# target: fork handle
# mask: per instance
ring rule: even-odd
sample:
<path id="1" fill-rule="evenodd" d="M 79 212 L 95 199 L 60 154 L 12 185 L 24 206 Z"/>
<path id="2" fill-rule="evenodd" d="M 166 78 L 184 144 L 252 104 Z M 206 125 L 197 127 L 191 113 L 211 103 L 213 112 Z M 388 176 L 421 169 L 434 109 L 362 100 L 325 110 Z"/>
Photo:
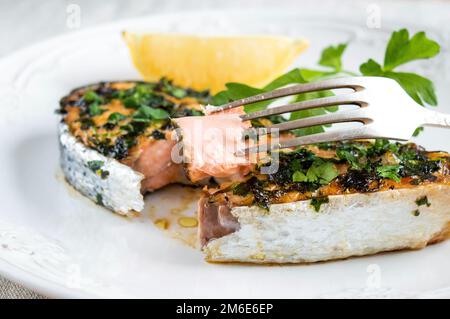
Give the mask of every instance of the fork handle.
<path id="1" fill-rule="evenodd" d="M 439 127 L 450 128 L 450 115 L 434 111 L 428 111 L 428 113 L 425 118 L 424 125 L 429 126 Z"/>

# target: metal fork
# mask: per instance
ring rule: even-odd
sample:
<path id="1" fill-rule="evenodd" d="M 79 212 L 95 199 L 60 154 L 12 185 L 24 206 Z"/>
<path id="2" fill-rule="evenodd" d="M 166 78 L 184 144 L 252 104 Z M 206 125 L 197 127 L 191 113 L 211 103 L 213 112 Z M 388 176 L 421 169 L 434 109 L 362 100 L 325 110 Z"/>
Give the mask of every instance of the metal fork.
<path id="1" fill-rule="evenodd" d="M 240 117 L 245 121 L 296 111 L 338 105 L 356 105 L 360 108 L 349 110 L 342 110 L 324 115 L 289 121 L 267 127 L 267 134 L 275 130 L 284 131 L 321 125 L 348 122 L 358 122 L 364 124 L 359 127 L 332 131 L 294 138 L 282 141 L 271 148 L 280 149 L 303 145 L 346 140 L 383 138 L 404 141 L 409 140 L 417 128 L 423 126 L 433 126 L 450 128 L 450 115 L 428 110 L 416 103 L 402 88 L 395 80 L 382 77 L 345 77 L 304 84 L 300 84 L 245 98 L 215 108 L 210 112 L 217 112 L 236 107 L 287 96 L 310 92 L 345 88 L 354 90 L 352 92 L 280 106 L 243 115 Z M 245 152 L 256 152 L 258 147 L 252 147 L 245 150 Z"/>

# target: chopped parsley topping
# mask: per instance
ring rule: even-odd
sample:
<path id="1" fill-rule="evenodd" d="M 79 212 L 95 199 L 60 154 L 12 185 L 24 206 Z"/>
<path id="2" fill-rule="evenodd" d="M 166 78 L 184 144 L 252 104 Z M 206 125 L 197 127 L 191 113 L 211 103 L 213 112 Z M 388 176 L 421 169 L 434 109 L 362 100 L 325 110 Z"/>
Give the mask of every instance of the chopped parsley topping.
<path id="1" fill-rule="evenodd" d="M 292 177 L 293 182 L 307 182 L 308 180 L 307 176 L 302 172 L 300 171 L 295 171 Z"/>
<path id="2" fill-rule="evenodd" d="M 293 182 L 303 182 L 318 183 L 324 185 L 329 183 L 338 176 L 338 172 L 335 166 L 332 162 L 328 161 L 322 160 L 324 159 L 316 158 L 308 169 L 303 171 L 299 170 L 295 170 L 292 176 Z M 299 163 L 294 161 L 292 166 L 294 167 Z"/>
<path id="3" fill-rule="evenodd" d="M 104 164 L 104 162 L 99 160 L 92 160 L 87 162 L 88 167 L 94 172 L 100 169 Z"/>
<path id="4" fill-rule="evenodd" d="M 416 202 L 417 206 L 425 206 L 425 205 L 430 208 L 431 204 L 428 200 L 428 197 L 427 196 L 423 196 L 423 197 L 417 199 Z"/>
<path id="5" fill-rule="evenodd" d="M 97 102 L 93 102 L 93 103 L 89 105 L 88 109 L 89 115 L 93 117 L 94 116 L 101 115 L 104 111 Z"/>
<path id="6" fill-rule="evenodd" d="M 101 169 L 103 168 L 104 162 L 99 160 L 94 160 L 92 161 L 88 161 L 87 164 L 90 169 L 99 176 L 103 179 L 105 179 L 110 175 L 109 171 Z"/>
<path id="7" fill-rule="evenodd" d="M 103 199 L 102 195 L 98 193 L 96 196 L 96 202 L 97 204 L 102 206 L 104 205 L 103 200 Z"/>
<path id="8" fill-rule="evenodd" d="M 133 115 L 133 120 L 136 122 L 142 122 L 149 123 L 153 121 L 151 120 L 160 120 L 167 119 L 170 117 L 169 113 L 165 110 L 160 108 L 155 108 L 145 105 L 141 105 L 138 109 Z"/>
<path id="9" fill-rule="evenodd" d="M 412 215 L 417 217 L 418 216 L 420 215 L 420 211 L 417 209 L 413 211 L 412 214 Z"/>
<path id="10" fill-rule="evenodd" d="M 114 124 L 114 125 L 118 124 L 118 123 L 126 118 L 126 116 L 118 112 L 115 112 L 111 114 L 110 115 L 108 118 L 108 123 Z"/>
<path id="11" fill-rule="evenodd" d="M 250 192 L 250 188 L 248 184 L 246 183 L 240 183 L 236 185 L 232 188 L 232 191 L 234 195 L 245 196 Z"/>
<path id="12" fill-rule="evenodd" d="M 96 102 L 101 103 L 103 100 L 97 93 L 91 90 L 88 90 L 84 95 L 84 100 L 89 103 L 93 103 Z"/>
<path id="13" fill-rule="evenodd" d="M 174 88 L 171 93 L 174 97 L 182 99 L 180 98 L 182 98 L 186 97 L 187 93 L 186 90 L 179 88 Z"/>
<path id="14" fill-rule="evenodd" d="M 400 165 L 384 165 L 386 166 L 381 166 L 377 167 L 377 172 L 380 177 L 384 178 L 391 179 L 398 183 L 402 181 L 399 175 L 400 167 Z"/>
<path id="15" fill-rule="evenodd" d="M 244 196 L 253 195 L 253 202 L 264 208 L 277 201 L 289 192 L 300 193 L 306 198 L 312 198 L 324 188 L 329 186 L 338 187 L 344 191 L 363 193 L 377 191 L 383 188 L 396 188 L 396 184 L 386 183 L 390 180 L 399 183 L 405 178 L 410 178 L 409 183 L 419 185 L 424 182 L 437 180 L 435 173 L 445 166 L 450 168 L 450 159 L 446 157 L 437 159 L 428 157 L 429 153 L 414 144 L 408 144 L 392 143 L 386 140 L 338 142 L 298 148 L 297 150 L 279 153 L 278 164 L 279 168 L 276 172 L 266 175 L 260 174 L 260 169 L 272 163 L 265 163 L 260 165 L 252 178 L 233 186 L 230 190 L 235 195 Z M 315 152 L 314 148 L 321 150 L 325 149 L 329 152 L 327 158 L 319 157 L 320 152 Z M 421 199 L 417 204 L 426 205 L 428 199 Z"/>
<path id="16" fill-rule="evenodd" d="M 326 195 L 325 197 L 313 197 L 310 202 L 310 204 L 314 209 L 317 212 L 319 212 L 322 205 L 325 204 L 329 203 L 329 199 Z"/>
<path id="17" fill-rule="evenodd" d="M 338 176 L 338 172 L 334 164 L 329 161 L 325 161 L 321 159 L 316 159 L 308 170 L 306 175 L 309 181 L 314 182 L 318 182 L 323 185 L 330 183 L 332 180 Z"/>

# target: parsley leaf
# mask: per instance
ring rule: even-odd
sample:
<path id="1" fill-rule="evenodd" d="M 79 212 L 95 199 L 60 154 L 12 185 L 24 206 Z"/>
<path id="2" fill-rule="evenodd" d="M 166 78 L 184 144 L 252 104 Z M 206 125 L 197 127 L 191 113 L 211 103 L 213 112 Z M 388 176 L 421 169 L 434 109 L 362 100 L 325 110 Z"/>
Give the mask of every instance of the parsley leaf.
<path id="1" fill-rule="evenodd" d="M 372 59 L 360 65 L 360 71 L 362 75 L 387 77 L 396 80 L 415 101 L 423 106 L 429 105 L 434 106 L 438 104 L 433 83 L 428 79 L 418 74 L 405 72 L 397 72 L 394 68 L 415 60 L 431 58 L 439 53 L 440 47 L 438 43 L 428 38 L 424 32 L 418 32 L 410 38 L 409 33 L 405 28 L 393 33 L 386 48 L 383 65 Z M 348 43 L 342 43 L 327 47 L 323 50 L 318 64 L 329 69 L 325 70 L 303 69 L 294 69 L 276 79 L 261 89 L 238 83 L 229 83 L 225 85 L 227 89 L 215 95 L 212 99 L 212 105 L 220 105 L 235 100 L 266 92 L 292 84 L 305 83 L 341 76 L 343 74 L 354 74 L 343 69 L 342 57 L 347 47 Z M 330 107 L 292 112 L 289 119 L 294 120 L 324 114 L 337 111 L 338 107 Z M 321 91 L 301 94 L 297 95 L 292 102 L 299 102 L 333 95 L 332 91 Z M 292 131 L 298 135 L 308 135 L 323 132 L 328 125 L 306 128 Z M 249 113 L 267 108 L 274 101 L 264 101 L 245 106 L 245 111 Z M 351 157 L 342 153 L 353 165 L 357 164 L 355 161 L 351 162 Z M 279 116 L 280 121 L 286 118 Z"/>
<path id="2" fill-rule="evenodd" d="M 437 104 L 437 99 L 433 83 L 428 79 L 419 75 L 414 73 L 394 72 L 389 71 L 384 73 L 384 76 L 391 78 L 397 81 L 410 96 L 418 103 L 422 105 L 429 104 L 427 105 L 436 106 Z"/>
<path id="3" fill-rule="evenodd" d="M 88 110 L 90 116 L 96 116 L 101 115 L 104 111 L 100 106 L 98 102 L 93 102 L 93 103 L 89 105 Z"/>
<path id="4" fill-rule="evenodd" d="M 101 97 L 95 92 L 91 90 L 84 92 L 84 100 L 89 103 L 97 102 L 100 103 L 103 101 L 102 97 Z"/>
<path id="5" fill-rule="evenodd" d="M 163 109 L 159 108 L 154 108 L 150 107 L 149 110 L 149 112 L 152 118 L 156 120 L 160 120 L 167 119 L 170 117 L 169 113 Z"/>
<path id="6" fill-rule="evenodd" d="M 328 72 L 305 69 L 300 69 L 296 68 L 277 78 L 261 89 L 255 88 L 244 84 L 231 82 L 226 84 L 227 90 L 220 92 L 213 97 L 212 102 L 215 106 L 227 103 L 233 100 L 239 99 L 266 92 L 292 84 L 306 83 L 310 81 L 334 74 L 334 72 Z M 292 112 L 289 119 L 292 120 L 313 116 L 321 115 L 327 112 L 334 112 L 338 109 L 337 105 L 332 107 L 322 108 Z M 295 97 L 292 102 L 299 102 L 312 99 L 334 95 L 331 91 L 322 91 L 300 94 Z M 274 101 L 264 101 L 245 106 L 245 111 L 249 113 L 261 110 L 266 108 Z M 322 132 L 324 131 L 323 126 L 319 126 L 311 128 L 294 130 L 294 133 L 298 135 L 307 135 Z M 304 79 L 303 73 L 309 78 Z"/>
<path id="7" fill-rule="evenodd" d="M 307 82 L 302 75 L 301 70 L 297 68 L 294 69 L 285 74 L 280 76 L 264 87 L 265 92 L 266 91 L 270 91 L 291 84 L 296 84 L 303 83 Z"/>
<path id="8" fill-rule="evenodd" d="M 329 183 L 338 176 L 338 170 L 332 162 L 328 161 L 324 161 L 320 159 L 316 159 L 308 170 L 306 175 L 308 179 L 308 181 L 313 182 L 318 182 L 324 185 Z"/>
<path id="9" fill-rule="evenodd" d="M 108 118 L 108 122 L 112 124 L 117 124 L 122 120 L 126 118 L 126 116 L 118 112 L 113 112 L 115 113 L 110 114 Z"/>
<path id="10" fill-rule="evenodd" d="M 432 40 L 427 38 L 425 32 L 417 32 L 410 40 L 409 33 L 406 29 L 402 29 L 395 32 L 394 31 L 387 46 L 384 61 L 384 70 L 389 71 L 401 65 L 414 60 L 430 58 L 438 54 L 440 50 L 440 47 L 438 43 Z"/>
<path id="11" fill-rule="evenodd" d="M 383 71 L 381 65 L 372 59 L 369 59 L 368 61 L 360 65 L 360 71 L 363 75 L 368 76 L 379 76 L 383 74 Z"/>
<path id="12" fill-rule="evenodd" d="M 226 84 L 227 89 L 226 94 L 228 101 L 231 101 L 251 96 L 265 92 L 265 90 L 252 87 L 244 84 L 231 82 Z M 248 113 L 264 109 L 272 102 L 269 101 L 265 101 L 246 105 L 244 108 L 247 113 Z"/>
<path id="13" fill-rule="evenodd" d="M 316 81 L 322 79 L 330 78 L 336 75 L 336 72 L 331 71 L 327 71 L 308 69 L 300 69 L 301 76 L 303 77 L 305 81 L 309 82 Z"/>
<path id="14" fill-rule="evenodd" d="M 294 69 L 275 79 L 263 88 L 261 89 L 255 88 L 244 84 L 232 82 L 226 84 L 227 89 L 216 94 L 212 99 L 212 105 L 218 105 L 225 104 L 231 101 L 247 97 L 266 92 L 291 84 L 302 83 L 306 83 L 301 74 L 299 69 Z M 274 101 L 264 101 L 245 106 L 245 111 L 249 113 L 265 109 L 269 105 Z"/>
<path id="15" fill-rule="evenodd" d="M 417 137 L 418 136 L 424 131 L 424 127 L 418 127 L 413 134 L 413 137 Z"/>
<path id="16" fill-rule="evenodd" d="M 160 108 L 155 108 L 144 105 L 141 105 L 138 109 L 133 115 L 133 120 L 136 122 L 149 122 L 153 119 L 158 120 L 167 119 L 170 117 L 168 112 Z"/>
<path id="17" fill-rule="evenodd" d="M 93 161 L 88 161 L 87 164 L 90 169 L 95 172 L 96 171 L 100 169 L 104 164 L 104 162 L 100 160 L 91 160 Z"/>
<path id="18" fill-rule="evenodd" d="M 187 94 L 186 90 L 185 90 L 181 88 L 174 88 L 171 93 L 172 93 L 173 96 L 179 99 L 181 99 L 187 96 Z"/>
<path id="19" fill-rule="evenodd" d="M 330 106 L 332 107 L 308 109 L 292 112 L 289 119 L 291 121 L 303 118 L 314 116 L 324 115 L 328 112 L 335 112 L 338 110 L 338 106 Z M 295 103 L 312 99 L 320 98 L 334 95 L 329 91 L 320 91 L 318 92 L 313 92 L 300 94 L 295 97 L 293 101 Z M 332 125 L 325 125 L 321 126 L 316 126 L 312 127 L 293 130 L 293 133 L 298 136 L 308 135 L 313 134 L 324 132 L 324 127 L 329 127 Z"/>
<path id="20" fill-rule="evenodd" d="M 291 168 L 295 171 L 292 175 L 292 181 L 297 182 L 318 183 L 324 185 L 328 184 L 338 176 L 338 171 L 334 164 L 330 161 L 326 161 L 320 158 L 316 158 L 309 168 L 303 172 L 301 169 L 301 165 L 293 165 L 296 163 L 292 163 Z"/>
<path id="21" fill-rule="evenodd" d="M 295 171 L 293 175 L 292 176 L 292 181 L 295 182 L 307 182 L 308 180 L 307 176 L 302 172 L 300 171 Z"/>
<path id="22" fill-rule="evenodd" d="M 370 149 L 367 152 L 369 156 L 380 156 L 387 152 L 387 151 L 398 154 L 399 150 L 399 146 L 398 145 L 394 143 L 390 143 L 389 140 L 385 139 L 376 139 L 374 143 Z"/>
<path id="23" fill-rule="evenodd" d="M 329 197 L 327 196 L 323 197 L 313 197 L 310 202 L 310 204 L 314 209 L 317 212 L 319 212 L 322 205 L 325 204 L 329 203 Z"/>
<path id="24" fill-rule="evenodd" d="M 360 72 L 366 76 L 381 76 L 390 78 L 396 80 L 409 95 L 418 103 L 423 106 L 428 105 L 437 106 L 437 99 L 433 83 L 428 79 L 415 73 L 399 72 L 394 71 L 395 68 L 409 62 L 420 59 L 424 59 L 433 57 L 439 53 L 440 47 L 438 43 L 426 37 L 425 32 L 417 32 L 410 40 L 408 30 L 402 29 L 393 33 L 386 48 L 383 66 L 372 59 L 360 65 Z"/>
<path id="25" fill-rule="evenodd" d="M 377 172 L 380 177 L 385 178 L 391 179 L 397 182 L 400 182 L 401 180 L 400 175 L 399 177 L 400 165 L 384 165 L 386 166 L 381 166 L 377 168 Z"/>
<path id="26" fill-rule="evenodd" d="M 333 68 L 336 72 L 340 72 L 342 69 L 342 56 L 348 44 L 344 43 L 343 44 L 339 44 L 335 46 L 330 46 L 326 48 L 322 51 L 321 57 L 319 61 L 319 65 L 320 65 Z"/>
<path id="27" fill-rule="evenodd" d="M 359 169 L 363 168 L 365 164 L 364 160 L 367 155 L 367 150 L 364 146 L 360 146 L 354 143 L 350 144 L 346 144 L 340 145 L 336 150 L 336 155 L 340 160 L 344 160 L 350 164 L 352 169 Z"/>

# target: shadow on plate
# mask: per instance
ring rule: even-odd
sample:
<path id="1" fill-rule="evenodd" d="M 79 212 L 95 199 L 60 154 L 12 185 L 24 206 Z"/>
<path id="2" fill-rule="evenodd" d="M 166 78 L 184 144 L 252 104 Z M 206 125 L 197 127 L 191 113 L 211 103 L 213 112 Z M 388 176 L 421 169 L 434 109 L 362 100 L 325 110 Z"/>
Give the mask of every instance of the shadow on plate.
<path id="1" fill-rule="evenodd" d="M 18 143 L 13 152 L 15 182 L 26 202 L 49 210 L 56 208 L 54 197 L 57 195 L 56 182 L 55 175 L 58 167 L 59 155 L 56 130 L 52 133 L 46 132 L 26 137 Z"/>

